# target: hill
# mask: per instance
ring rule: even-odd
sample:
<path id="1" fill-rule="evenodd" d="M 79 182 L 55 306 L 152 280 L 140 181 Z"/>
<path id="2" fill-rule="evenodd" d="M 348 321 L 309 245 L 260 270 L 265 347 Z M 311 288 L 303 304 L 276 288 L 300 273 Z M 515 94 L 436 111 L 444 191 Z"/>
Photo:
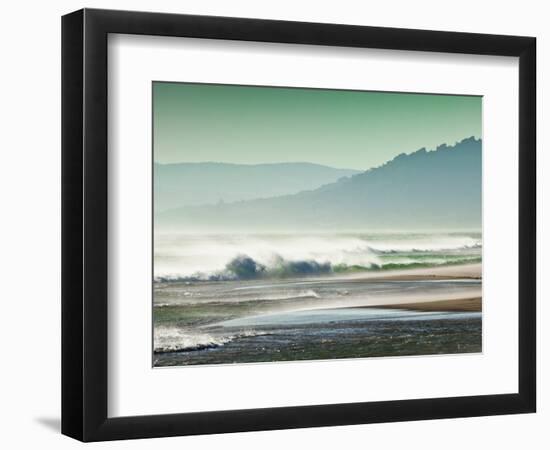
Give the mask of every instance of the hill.
<path id="1" fill-rule="evenodd" d="M 481 200 L 482 162 L 481 141 L 472 137 L 465 139 L 453 146 L 442 145 L 430 152 L 423 148 L 411 154 L 401 154 L 383 165 L 314 189 L 290 195 L 210 206 L 179 208 L 157 215 L 155 225 L 179 230 L 246 231 L 310 230 L 375 229 L 396 230 L 481 228 Z"/>
<path id="2" fill-rule="evenodd" d="M 360 171 L 349 169 L 339 169 L 311 163 L 287 163 L 251 165 L 206 162 L 202 163 L 154 164 L 154 182 L 155 208 L 156 212 L 192 205 L 212 205 L 222 202 L 227 203 L 258 198 L 272 197 L 296 193 L 301 191 L 314 189 Z"/>

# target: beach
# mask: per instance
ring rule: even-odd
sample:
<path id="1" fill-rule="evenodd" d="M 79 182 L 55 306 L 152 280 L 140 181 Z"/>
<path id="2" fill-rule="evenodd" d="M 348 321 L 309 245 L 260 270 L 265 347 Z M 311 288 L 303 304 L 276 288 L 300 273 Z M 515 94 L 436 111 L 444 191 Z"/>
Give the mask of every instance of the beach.
<path id="1" fill-rule="evenodd" d="M 475 353 L 481 351 L 481 263 L 395 270 L 264 279 L 205 281 L 156 282 L 154 310 L 155 329 L 153 363 L 157 367 L 178 365 L 223 364 L 360 357 L 404 356 L 440 354 Z"/>
<path id="2" fill-rule="evenodd" d="M 368 273 L 358 276 L 358 278 L 367 279 L 386 279 L 417 280 L 440 279 L 481 279 L 482 275 L 482 267 L 481 263 L 475 263 L 473 264 L 447 265 L 430 267 L 404 270 L 397 270 L 384 273 Z"/>
<path id="3" fill-rule="evenodd" d="M 390 272 L 382 275 L 372 274 L 365 274 L 360 278 L 364 280 L 391 280 L 414 281 L 441 280 L 469 280 L 481 280 L 482 274 L 482 268 L 481 264 L 470 264 L 464 265 L 436 267 Z M 411 300 L 409 301 L 394 299 L 392 303 L 384 302 L 371 306 L 379 306 L 385 308 L 392 308 L 397 309 L 401 308 L 422 311 L 447 311 L 470 312 L 481 312 L 482 308 L 481 287 L 480 289 L 479 296 L 469 297 L 462 295 L 455 296 L 450 293 L 444 298 L 432 298 L 427 301 L 419 301 Z"/>

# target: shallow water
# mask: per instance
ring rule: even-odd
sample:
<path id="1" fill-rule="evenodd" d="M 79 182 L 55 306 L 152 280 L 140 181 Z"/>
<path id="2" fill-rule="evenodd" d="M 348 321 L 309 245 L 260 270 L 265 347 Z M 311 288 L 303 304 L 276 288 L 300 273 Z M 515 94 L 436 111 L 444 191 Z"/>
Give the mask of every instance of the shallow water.
<path id="1" fill-rule="evenodd" d="M 480 296 L 480 280 L 436 281 L 360 281 L 335 278 L 319 280 L 284 280 L 267 284 L 263 281 L 232 281 L 184 283 L 157 283 L 155 287 L 155 352 L 153 356 L 155 366 L 235 363 L 364 357 L 465 353 L 481 351 L 481 313 L 445 312 L 420 312 L 404 309 L 386 309 L 370 305 L 399 298 L 410 301 L 452 295 Z"/>
<path id="2" fill-rule="evenodd" d="M 163 366 L 207 364 L 222 364 L 306 360 L 325 360 L 329 359 L 444 354 L 481 352 L 481 315 L 466 317 L 452 317 L 456 314 L 449 313 L 447 318 L 435 320 L 376 320 L 366 323 L 360 320 L 354 321 L 332 322 L 331 326 L 312 324 L 272 328 L 266 328 L 261 332 L 240 335 L 220 345 L 216 345 L 198 350 L 154 354 L 154 364 L 158 367 Z"/>

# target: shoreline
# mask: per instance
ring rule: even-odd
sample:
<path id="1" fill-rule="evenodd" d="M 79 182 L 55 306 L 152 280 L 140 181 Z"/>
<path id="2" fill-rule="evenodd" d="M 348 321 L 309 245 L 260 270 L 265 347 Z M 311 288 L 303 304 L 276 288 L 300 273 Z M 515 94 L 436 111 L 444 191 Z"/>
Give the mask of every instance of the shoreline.
<path id="1" fill-rule="evenodd" d="M 349 280 L 374 281 L 387 280 L 412 281 L 435 280 L 446 280 L 463 279 L 482 280 L 482 263 L 473 263 L 475 264 L 451 265 L 447 265 L 423 268 L 389 271 L 383 273 L 377 272 L 366 272 L 359 274 L 350 275 L 342 278 Z"/>
<path id="2" fill-rule="evenodd" d="M 376 273 L 368 273 L 358 274 L 345 278 L 349 281 L 412 281 L 477 280 L 482 281 L 482 263 L 453 265 L 425 268 L 392 271 L 384 274 Z M 425 298 L 413 300 L 396 299 L 392 301 L 380 301 L 362 307 L 388 309 L 406 309 L 425 312 L 439 311 L 444 312 L 482 312 L 482 296 L 465 292 L 461 294 L 444 298 Z"/>
<path id="3" fill-rule="evenodd" d="M 344 275 L 340 274 L 327 277 L 305 277 L 265 280 L 261 279 L 241 281 L 227 281 L 227 289 L 231 291 L 267 289 L 271 288 L 280 289 L 290 286 L 294 289 L 316 289 L 316 285 L 333 284 L 341 290 L 347 285 L 365 285 L 359 288 L 364 294 L 347 299 L 341 298 L 298 298 L 290 305 L 284 302 L 279 305 L 273 305 L 274 309 L 302 308 L 313 309 L 342 308 L 372 308 L 405 309 L 420 311 L 482 312 L 482 263 L 474 264 L 452 265 L 389 271 L 384 273 L 376 272 L 364 272 Z M 412 290 L 401 290 L 398 283 L 419 283 L 418 287 Z M 382 286 L 382 291 L 388 288 L 389 295 L 380 294 L 375 287 L 376 283 L 389 284 L 386 287 Z M 442 284 L 442 290 L 433 284 L 445 283 L 446 281 L 456 286 L 447 291 Z M 215 285 L 220 282 L 211 281 L 197 284 L 197 286 Z M 372 292 L 369 286 L 371 282 L 375 288 Z"/>
<path id="4" fill-rule="evenodd" d="M 376 308 L 387 309 L 408 309 L 417 311 L 428 312 L 442 311 L 443 312 L 482 312 L 482 297 L 474 297 L 472 298 L 453 299 L 445 300 L 437 300 L 422 302 L 400 303 L 388 304 L 376 306 Z"/>

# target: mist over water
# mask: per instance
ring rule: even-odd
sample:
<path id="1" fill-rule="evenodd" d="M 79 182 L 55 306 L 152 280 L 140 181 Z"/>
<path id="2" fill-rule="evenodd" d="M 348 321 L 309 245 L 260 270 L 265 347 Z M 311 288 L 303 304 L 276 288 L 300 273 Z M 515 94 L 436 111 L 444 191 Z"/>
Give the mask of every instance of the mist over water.
<path id="1" fill-rule="evenodd" d="M 200 234 L 159 232 L 155 234 L 155 277 L 158 281 L 181 280 L 217 280 L 261 278 L 278 278 L 288 276 L 301 276 L 358 271 L 398 269 L 476 262 L 481 261 L 481 233 L 410 233 L 372 234 L 360 233 L 286 234 Z"/>

